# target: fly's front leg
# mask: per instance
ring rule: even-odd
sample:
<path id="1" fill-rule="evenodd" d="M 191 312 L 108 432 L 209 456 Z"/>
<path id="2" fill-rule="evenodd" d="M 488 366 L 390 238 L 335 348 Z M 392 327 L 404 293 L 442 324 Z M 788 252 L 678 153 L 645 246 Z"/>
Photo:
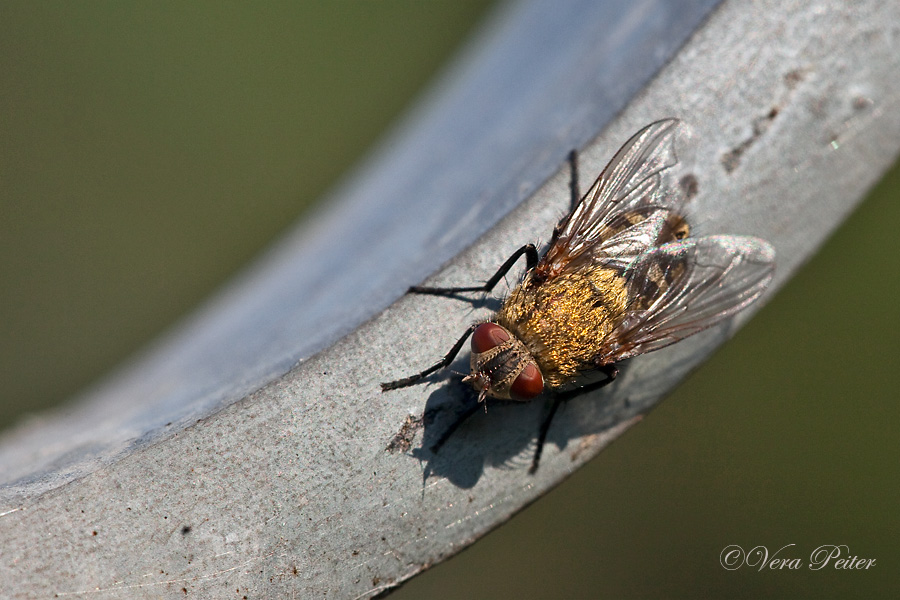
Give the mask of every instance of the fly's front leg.
<path id="1" fill-rule="evenodd" d="M 526 256 L 526 270 L 531 270 L 538 262 L 537 250 L 533 244 L 526 244 L 511 255 L 491 278 L 482 286 L 448 288 L 413 286 L 408 291 L 412 293 L 439 295 L 449 295 L 460 292 L 491 291 L 522 255 Z M 470 326 L 442 360 L 421 372 L 405 378 L 381 384 L 382 391 L 390 390 L 409 386 L 414 384 L 434 372 L 449 366 L 461 349 L 465 341 L 479 324 L 479 322 Z"/>
<path id="2" fill-rule="evenodd" d="M 428 368 L 414 375 L 394 381 L 381 384 L 382 392 L 409 386 L 414 384 L 434 372 L 449 366 L 461 349 L 466 340 L 480 323 L 475 323 L 468 327 L 466 331 L 443 358 L 442 360 Z"/>
<path id="3" fill-rule="evenodd" d="M 591 383 L 582 387 L 558 393 L 554 395 L 552 404 L 540 427 L 535 453 L 532 464 L 529 470 L 529 474 L 534 474 L 538 468 L 544 445 L 550 425 L 561 403 L 582 394 L 600 389 L 613 382 L 618 374 L 618 368 L 613 364 L 601 366 L 600 369 L 608 378 L 606 379 Z"/>
<path id="4" fill-rule="evenodd" d="M 439 295 L 450 295 L 462 292 L 490 292 L 523 254 L 526 256 L 526 270 L 529 271 L 538 263 L 538 254 L 536 248 L 533 244 L 528 244 L 520 248 L 509 257 L 498 270 L 485 284 L 480 286 L 458 287 L 436 287 L 414 286 L 410 287 L 408 291 L 412 293 Z"/>
<path id="5" fill-rule="evenodd" d="M 431 452 L 436 454 L 456 430 L 467 420 L 478 411 L 481 406 L 481 402 L 474 402 L 476 403 L 467 405 L 461 413 L 457 414 L 453 423 L 451 423 L 438 439 L 430 448 Z"/>
<path id="6" fill-rule="evenodd" d="M 487 412 L 487 401 L 477 401 L 468 403 L 463 410 L 456 415 L 454 422 L 450 424 L 437 440 L 430 447 L 431 451 L 436 454 L 456 431 L 460 426 L 483 407 L 486 414 Z M 491 405 L 516 404 L 522 404 L 518 401 L 510 400 L 490 399 Z"/>

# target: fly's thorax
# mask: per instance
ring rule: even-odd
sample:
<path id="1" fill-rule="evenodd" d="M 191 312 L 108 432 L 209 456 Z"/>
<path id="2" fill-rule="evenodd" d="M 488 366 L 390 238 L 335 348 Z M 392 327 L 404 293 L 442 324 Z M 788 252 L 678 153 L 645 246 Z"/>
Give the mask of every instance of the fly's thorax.
<path id="1" fill-rule="evenodd" d="M 597 367 L 594 360 L 600 351 L 600 346 L 617 324 L 624 313 L 628 302 L 626 283 L 619 270 L 589 266 L 563 274 L 543 282 L 536 283 L 528 276 L 507 298 L 496 317 L 497 323 L 501 325 L 523 344 L 540 370 L 546 388 L 555 389 L 570 384 L 583 372 Z"/>
<path id="2" fill-rule="evenodd" d="M 544 387 L 543 377 L 537 364 L 523 343 L 507 329 L 492 321 L 478 326 L 472 335 L 471 373 L 463 379 L 472 385 L 479 393 L 479 400 L 483 401 L 487 396 L 500 399 L 528 400 L 540 394 Z"/>

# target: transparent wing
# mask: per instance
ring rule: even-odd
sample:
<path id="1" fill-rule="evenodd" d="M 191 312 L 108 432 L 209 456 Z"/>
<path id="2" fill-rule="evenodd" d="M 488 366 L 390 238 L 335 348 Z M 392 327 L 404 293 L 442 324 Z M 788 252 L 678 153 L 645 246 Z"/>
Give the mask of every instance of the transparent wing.
<path id="1" fill-rule="evenodd" d="M 658 246 L 669 239 L 666 226 L 676 213 L 663 208 L 645 207 L 650 210 L 638 209 L 627 214 L 632 219 L 641 219 L 633 224 L 629 224 L 618 230 L 610 229 L 606 237 L 598 244 L 585 250 L 580 256 L 592 262 L 600 261 L 607 267 L 615 267 L 624 271 L 635 259 L 649 250 Z"/>
<path id="2" fill-rule="evenodd" d="M 566 264 L 581 257 L 593 259 L 618 258 L 624 264 L 657 244 L 660 230 L 668 217 L 678 212 L 682 196 L 676 189 L 666 189 L 661 184 L 661 172 L 677 163 L 674 147 L 674 139 L 679 121 L 675 119 L 667 119 L 652 123 L 638 132 L 619 150 L 572 212 L 562 220 L 555 230 L 551 245 L 542 259 L 544 272 L 554 274 L 565 268 Z M 652 217 L 634 224 L 633 214 Z"/>
<path id="3" fill-rule="evenodd" d="M 620 322 L 602 343 L 600 352 L 595 359 L 598 365 L 613 363 L 641 354 L 662 348 L 711 326 L 741 310 L 758 298 L 767 287 L 774 273 L 774 250 L 768 242 L 757 238 L 734 236 L 711 236 L 698 239 L 665 244 L 640 256 L 626 273 L 629 283 L 629 295 L 633 303 Z"/>

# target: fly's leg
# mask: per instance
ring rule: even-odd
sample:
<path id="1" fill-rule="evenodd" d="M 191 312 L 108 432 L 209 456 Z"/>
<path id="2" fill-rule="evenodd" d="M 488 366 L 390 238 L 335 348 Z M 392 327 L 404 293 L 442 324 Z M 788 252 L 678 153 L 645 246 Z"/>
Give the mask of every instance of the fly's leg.
<path id="1" fill-rule="evenodd" d="M 445 430 L 434 444 L 432 444 L 430 448 L 431 452 L 436 454 L 457 429 L 469 418 L 478 411 L 481 406 L 481 402 L 476 402 L 476 403 L 466 406 L 464 411 L 458 414 L 454 422 Z"/>
<path id="2" fill-rule="evenodd" d="M 414 384 L 423 378 L 438 370 L 448 367 L 452 362 L 461 349 L 466 340 L 480 323 L 476 323 L 469 326 L 465 332 L 444 357 L 436 364 L 414 375 L 394 381 L 381 384 L 382 392 L 409 386 Z"/>
<path id="3" fill-rule="evenodd" d="M 438 295 L 450 295 L 463 292 L 490 292 L 512 267 L 519 258 L 524 254 L 526 255 L 526 271 L 530 271 L 537 265 L 539 257 L 534 244 L 528 244 L 515 251 L 486 283 L 480 286 L 446 287 L 411 286 L 407 292 L 412 293 Z M 573 149 L 567 156 L 570 167 L 570 212 L 577 206 L 581 199 L 579 187 L 578 160 L 577 151 Z"/>
<path id="4" fill-rule="evenodd" d="M 482 286 L 448 288 L 412 286 L 408 292 L 437 295 L 451 295 L 455 293 L 479 291 L 490 292 L 523 254 L 526 256 L 526 267 L 529 271 L 537 264 L 538 260 L 537 250 L 533 244 L 526 244 L 511 255 L 491 278 Z M 461 349 L 465 341 L 480 323 L 475 323 L 470 326 L 441 361 L 419 373 L 394 381 L 380 384 L 383 392 L 412 385 L 434 372 L 449 366 Z"/>
<path id="5" fill-rule="evenodd" d="M 561 395 L 553 396 L 553 401 L 550 409 L 543 421 L 540 428 L 536 448 L 531 467 L 529 469 L 529 474 L 533 474 L 537 471 L 542 453 L 543 448 L 549 428 L 550 424 L 556 413 L 558 408 L 562 401 Z"/>
<path id="6" fill-rule="evenodd" d="M 579 187 L 578 162 L 578 156 L 577 151 L 573 149 L 568 155 L 568 159 L 570 167 L 570 213 L 574 210 L 579 203 L 581 199 Z"/>
<path id="7" fill-rule="evenodd" d="M 535 452 L 532 464 L 529 470 L 529 474 L 534 474 L 538 468 L 544 445 L 550 425 L 558 409 L 560 404 L 582 394 L 600 389 L 613 382 L 618 374 L 618 368 L 613 364 L 600 367 L 600 370 L 606 374 L 607 378 L 576 389 L 570 390 L 556 394 L 553 398 L 553 402 L 549 411 L 543 421 L 540 428 Z"/>
<path id="8" fill-rule="evenodd" d="M 456 418 L 441 435 L 436 442 L 431 445 L 430 449 L 433 453 L 437 453 L 462 424 L 483 407 L 486 414 L 487 410 L 487 401 L 470 403 L 465 407 L 463 411 L 456 415 Z M 518 401 L 498 399 L 490 399 L 491 405 L 518 404 L 522 403 Z"/>
<path id="9" fill-rule="evenodd" d="M 485 284 L 480 286 L 458 287 L 436 287 L 414 286 L 410 287 L 408 291 L 412 293 L 439 295 L 450 295 L 462 292 L 490 292 L 523 254 L 526 256 L 526 270 L 530 270 L 534 268 L 538 261 L 538 254 L 534 244 L 527 244 L 516 251 L 505 261 L 498 270 Z"/>

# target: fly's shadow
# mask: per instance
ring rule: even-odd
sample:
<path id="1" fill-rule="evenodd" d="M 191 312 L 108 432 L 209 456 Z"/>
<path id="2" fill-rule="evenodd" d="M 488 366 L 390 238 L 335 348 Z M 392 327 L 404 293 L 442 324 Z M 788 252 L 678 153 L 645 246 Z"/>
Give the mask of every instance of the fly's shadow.
<path id="1" fill-rule="evenodd" d="M 430 394 L 421 415 L 408 415 L 384 450 L 393 454 L 406 453 L 424 463 L 423 483 L 433 476 L 445 478 L 458 487 L 468 489 L 476 484 L 487 465 L 520 469 L 529 467 L 533 473 L 541 454 L 536 449 L 548 442 L 561 449 L 566 448 L 572 438 L 597 433 L 618 424 L 622 407 L 611 406 L 604 391 L 598 397 L 583 397 L 581 388 L 568 397 L 544 395 L 535 402 L 520 402 L 491 399 L 479 403 L 477 392 L 455 375 L 442 381 Z M 567 417 L 571 405 L 586 403 L 591 407 L 579 407 L 576 412 L 590 411 L 591 419 Z M 550 427 L 551 422 L 558 422 L 558 427 Z"/>
<path id="2" fill-rule="evenodd" d="M 421 437 L 419 447 L 411 447 L 410 455 L 424 463 L 423 479 L 427 481 L 431 476 L 444 477 L 460 488 L 472 488 L 477 482 L 487 465 L 501 466 L 521 463 L 528 464 L 541 416 L 541 402 L 521 403 L 491 399 L 486 402 L 479 402 L 477 392 L 455 375 L 447 383 L 436 388 L 428 397 L 421 419 Z"/>

